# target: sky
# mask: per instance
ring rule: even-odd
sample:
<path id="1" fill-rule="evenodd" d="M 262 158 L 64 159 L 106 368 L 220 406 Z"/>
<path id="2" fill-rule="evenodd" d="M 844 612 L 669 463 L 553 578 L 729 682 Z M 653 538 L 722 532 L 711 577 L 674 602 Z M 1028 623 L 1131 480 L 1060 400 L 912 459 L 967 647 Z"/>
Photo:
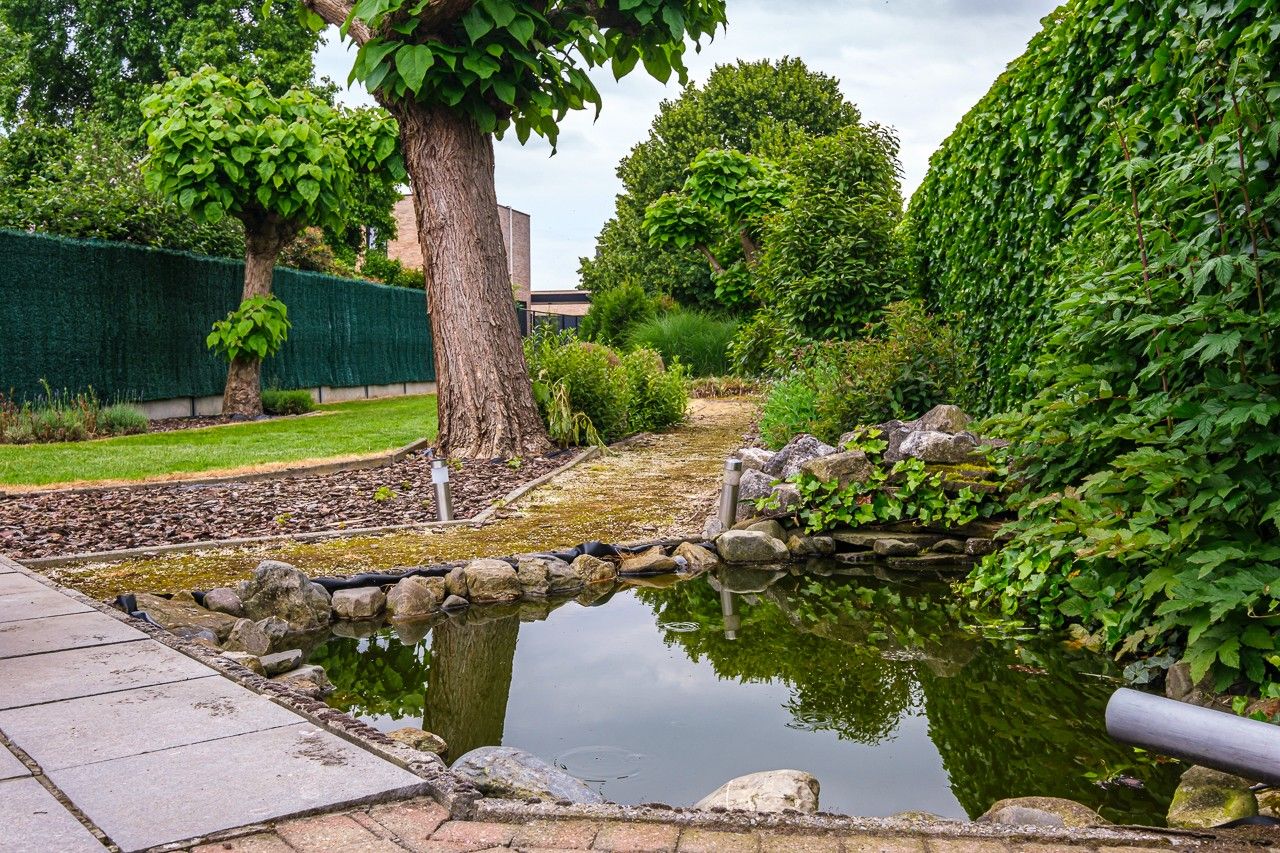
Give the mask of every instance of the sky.
<path id="1" fill-rule="evenodd" d="M 692 80 L 702 83 L 717 63 L 797 56 L 812 69 L 836 76 L 846 97 L 859 107 L 865 120 L 893 126 L 900 135 L 904 195 L 909 196 L 924 176 L 930 155 L 1040 27 L 1040 20 L 1058 5 L 1058 0 L 728 0 L 729 25 L 697 53 L 686 54 Z M 577 286 L 579 258 L 593 254 L 596 235 L 613 212 L 615 196 L 622 189 L 615 172 L 620 158 L 645 137 L 662 100 L 678 97 L 681 88 L 674 78 L 665 86 L 638 69 L 619 82 L 605 68 L 591 73 L 605 104 L 598 120 L 592 110 L 572 114 L 562 123 L 557 153 L 535 136 L 523 147 L 512 134 L 496 144 L 496 187 L 499 201 L 531 215 L 532 286 L 539 291 Z M 332 31 L 316 55 L 317 72 L 345 85 L 355 54 Z M 340 100 L 353 105 L 373 103 L 360 84 L 341 93 Z"/>

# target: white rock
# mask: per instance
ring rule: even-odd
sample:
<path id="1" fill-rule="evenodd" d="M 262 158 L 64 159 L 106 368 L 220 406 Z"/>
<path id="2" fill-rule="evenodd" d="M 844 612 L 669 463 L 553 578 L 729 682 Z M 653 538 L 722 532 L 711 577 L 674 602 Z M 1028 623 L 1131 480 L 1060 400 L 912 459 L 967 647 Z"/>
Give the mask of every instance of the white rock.
<path id="1" fill-rule="evenodd" d="M 753 773 L 732 779 L 694 805 L 694 809 L 720 808 L 761 812 L 779 812 L 789 809 L 808 814 L 818 811 L 820 784 L 814 776 L 802 771 L 785 769 Z"/>

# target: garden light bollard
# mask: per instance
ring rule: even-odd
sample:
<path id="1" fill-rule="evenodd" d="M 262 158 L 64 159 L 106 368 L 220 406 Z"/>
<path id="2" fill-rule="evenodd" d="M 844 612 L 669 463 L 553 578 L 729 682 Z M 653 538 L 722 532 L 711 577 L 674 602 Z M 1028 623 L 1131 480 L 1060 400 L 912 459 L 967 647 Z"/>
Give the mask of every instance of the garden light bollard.
<path id="1" fill-rule="evenodd" d="M 446 461 L 437 459 L 432 462 L 431 478 L 434 488 L 439 521 L 445 522 L 453 520 L 453 512 L 448 465 Z"/>
<path id="2" fill-rule="evenodd" d="M 726 460 L 724 468 L 724 478 L 719 513 L 719 519 L 724 530 L 730 530 L 736 522 L 736 516 L 739 497 L 740 482 L 742 477 L 742 462 L 738 459 L 731 458 Z"/>

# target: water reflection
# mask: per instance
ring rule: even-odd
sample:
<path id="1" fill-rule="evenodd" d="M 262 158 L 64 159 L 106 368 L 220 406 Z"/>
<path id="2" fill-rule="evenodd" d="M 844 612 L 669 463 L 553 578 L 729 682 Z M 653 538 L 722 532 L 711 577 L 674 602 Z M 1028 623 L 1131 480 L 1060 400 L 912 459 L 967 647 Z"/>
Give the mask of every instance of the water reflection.
<path id="1" fill-rule="evenodd" d="M 773 767 L 801 766 L 823 781 L 823 807 L 862 815 L 921 809 L 956 817 L 979 814 L 998 798 L 1023 795 L 1063 796 L 1089 803 L 1115 821 L 1158 823 L 1176 782 L 1177 768 L 1144 760 L 1105 737 L 1101 713 L 1112 685 L 1103 658 L 1070 652 L 1054 639 L 988 637 L 944 586 L 832 574 L 829 566 L 793 573 L 777 568 L 730 571 L 664 588 L 623 589 L 601 608 L 542 604 L 477 610 L 427 626 L 422 641 L 405 645 L 387 628 L 366 639 L 335 638 L 313 656 L 341 689 L 330 701 L 384 728 L 421 724 L 448 740 L 452 757 L 481 745 L 507 743 L 581 767 L 615 801 L 690 803 L 732 776 Z M 1141 778 L 1150 790 L 1100 789 L 1093 781 L 1119 771 Z"/>

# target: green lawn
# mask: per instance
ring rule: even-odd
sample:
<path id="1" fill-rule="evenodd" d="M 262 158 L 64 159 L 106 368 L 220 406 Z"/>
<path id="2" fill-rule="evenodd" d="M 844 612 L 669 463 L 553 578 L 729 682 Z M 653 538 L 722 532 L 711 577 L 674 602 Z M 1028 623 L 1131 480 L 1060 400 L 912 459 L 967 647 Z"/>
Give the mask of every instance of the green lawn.
<path id="1" fill-rule="evenodd" d="M 0 485 L 39 485 L 79 481 L 136 480 L 168 474 L 210 471 L 268 464 L 368 454 L 397 448 L 421 438 L 435 436 L 437 424 L 435 395 L 426 395 L 324 405 L 317 408 L 322 414 L 278 420 L 79 442 L 24 445 L 0 445 Z"/>

